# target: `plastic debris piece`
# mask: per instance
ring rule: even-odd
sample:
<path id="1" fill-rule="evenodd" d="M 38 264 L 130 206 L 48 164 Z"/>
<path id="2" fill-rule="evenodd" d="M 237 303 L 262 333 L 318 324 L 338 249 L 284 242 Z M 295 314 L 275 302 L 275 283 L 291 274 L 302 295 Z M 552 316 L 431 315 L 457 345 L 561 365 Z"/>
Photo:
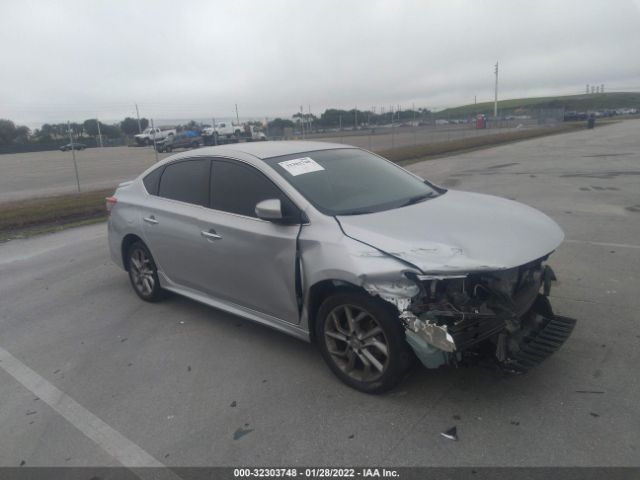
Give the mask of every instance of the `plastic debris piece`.
<path id="1" fill-rule="evenodd" d="M 457 441 L 458 441 L 457 430 L 457 428 L 458 427 L 454 426 L 449 429 L 445 431 L 440 433 L 441 436 L 450 440 Z"/>

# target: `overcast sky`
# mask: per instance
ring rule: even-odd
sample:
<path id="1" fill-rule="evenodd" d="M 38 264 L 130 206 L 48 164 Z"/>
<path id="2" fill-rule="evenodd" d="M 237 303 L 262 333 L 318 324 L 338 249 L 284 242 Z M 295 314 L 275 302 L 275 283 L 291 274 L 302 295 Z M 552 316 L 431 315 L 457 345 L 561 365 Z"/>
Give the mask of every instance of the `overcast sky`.
<path id="1" fill-rule="evenodd" d="M 566 0 L 434 1 L 313 0 L 285 1 L 257 0 L 51 1 L 1 0 L 0 57 L 0 117 L 28 124 L 50 121 L 81 120 L 96 116 L 109 121 L 135 115 L 135 101 L 143 117 L 188 119 L 232 116 L 237 101 L 241 117 L 290 116 L 303 105 L 316 113 L 330 107 L 365 109 L 393 105 L 440 108 L 482 101 L 493 99 L 493 65 L 500 60 L 500 98 L 583 93 L 587 84 L 605 84 L 605 90 L 640 90 L 640 0 Z"/>

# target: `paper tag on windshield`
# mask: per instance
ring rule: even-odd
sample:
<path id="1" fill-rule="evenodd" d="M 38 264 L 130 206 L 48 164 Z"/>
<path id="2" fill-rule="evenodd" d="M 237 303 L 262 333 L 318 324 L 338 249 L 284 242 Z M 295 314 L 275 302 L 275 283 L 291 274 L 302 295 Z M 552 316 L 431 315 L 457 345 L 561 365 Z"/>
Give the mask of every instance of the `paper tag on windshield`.
<path id="1" fill-rule="evenodd" d="M 280 166 L 293 176 L 297 176 L 303 174 L 324 170 L 324 168 L 312 159 L 308 157 L 301 158 L 279 162 Z"/>

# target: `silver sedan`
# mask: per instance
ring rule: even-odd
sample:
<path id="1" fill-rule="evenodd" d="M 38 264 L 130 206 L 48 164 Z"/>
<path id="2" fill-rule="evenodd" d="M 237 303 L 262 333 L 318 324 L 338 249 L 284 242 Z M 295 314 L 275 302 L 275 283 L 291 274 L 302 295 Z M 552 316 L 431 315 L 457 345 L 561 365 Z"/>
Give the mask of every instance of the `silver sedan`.
<path id="1" fill-rule="evenodd" d="M 133 181 L 123 183 L 107 201 L 109 220 L 109 244 L 113 260 L 128 272 L 134 292 L 143 300 L 155 303 L 171 291 L 315 343 L 332 371 L 345 383 L 363 392 L 378 393 L 393 388 L 416 358 L 428 368 L 487 360 L 507 371 L 524 372 L 557 350 L 571 333 L 575 320 L 554 314 L 547 297 L 555 276 L 546 260 L 563 240 L 563 232 L 550 218 L 533 208 L 502 198 L 441 188 L 368 151 L 343 145 L 309 142 L 264 142 L 205 148 L 174 155 L 154 165 Z"/>

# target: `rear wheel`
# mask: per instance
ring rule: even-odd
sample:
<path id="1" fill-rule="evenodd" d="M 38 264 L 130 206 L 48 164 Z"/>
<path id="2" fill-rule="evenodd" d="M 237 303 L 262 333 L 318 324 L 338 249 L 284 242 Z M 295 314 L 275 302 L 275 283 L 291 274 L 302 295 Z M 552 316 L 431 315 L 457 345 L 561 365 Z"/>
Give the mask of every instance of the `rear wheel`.
<path id="1" fill-rule="evenodd" d="M 135 242 L 129 248 L 127 254 L 127 263 L 130 280 L 133 288 L 137 295 L 142 299 L 149 302 L 156 302 L 162 299 L 163 295 L 163 291 L 160 285 L 157 273 L 157 267 L 150 252 L 144 243 L 140 242 Z"/>
<path id="2" fill-rule="evenodd" d="M 195 142 L 192 142 L 191 146 L 193 147 L 191 148 L 197 148 L 199 147 L 199 143 L 197 141 L 193 141 Z"/>
<path id="3" fill-rule="evenodd" d="M 405 338 L 404 331 L 394 307 L 365 293 L 352 291 L 332 295 L 323 302 L 319 309 L 315 325 L 318 344 L 324 359 L 336 376 L 349 386 L 366 393 L 381 393 L 391 389 L 400 381 L 410 364 L 411 356 Z"/>

